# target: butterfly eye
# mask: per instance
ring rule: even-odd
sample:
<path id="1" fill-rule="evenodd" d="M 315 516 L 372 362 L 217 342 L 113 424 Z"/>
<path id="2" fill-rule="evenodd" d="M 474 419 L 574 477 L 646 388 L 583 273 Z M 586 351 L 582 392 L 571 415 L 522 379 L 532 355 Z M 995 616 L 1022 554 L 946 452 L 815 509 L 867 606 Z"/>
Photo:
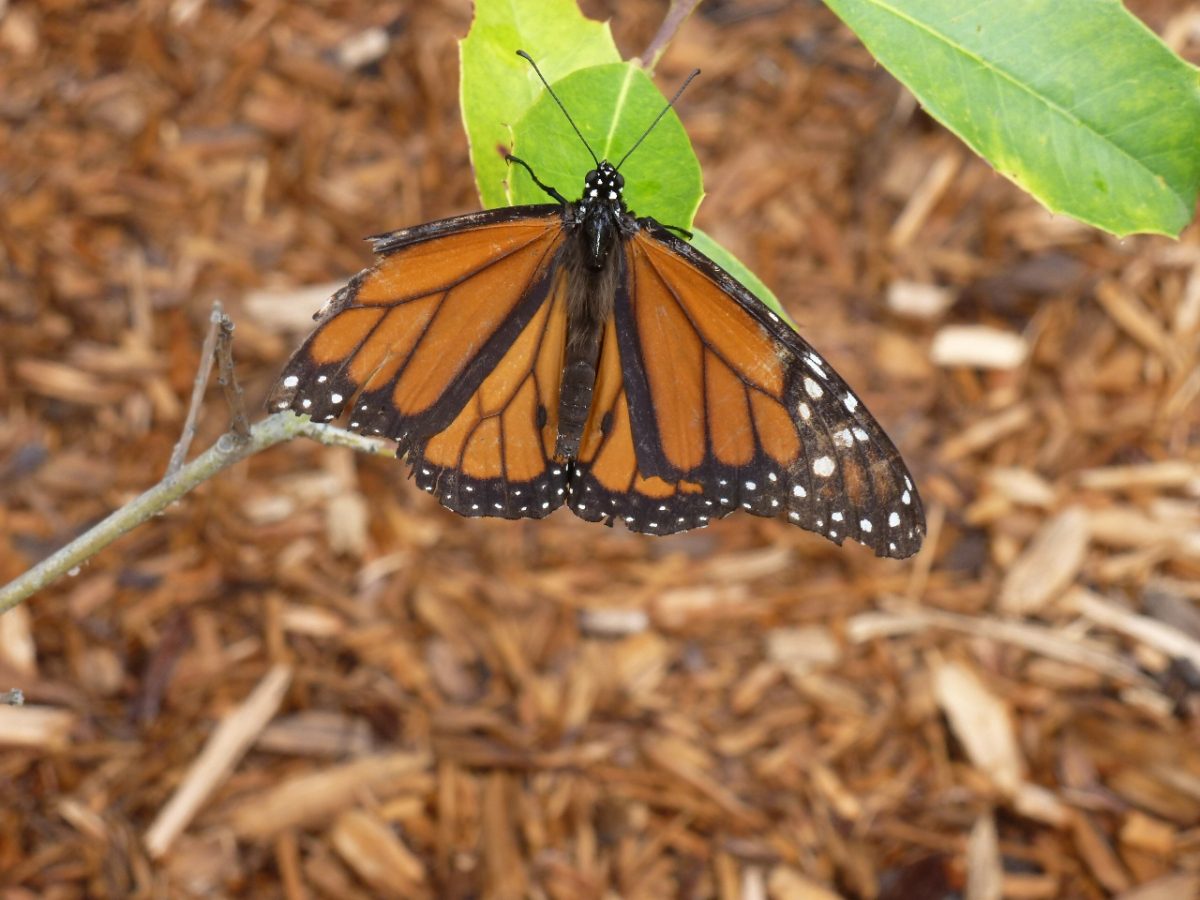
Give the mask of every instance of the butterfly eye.
<path id="1" fill-rule="evenodd" d="M 614 184 L 617 189 L 620 190 L 624 187 L 624 181 L 623 176 L 619 173 L 614 173 Z"/>
<path id="2" fill-rule="evenodd" d="M 597 170 L 593 169 L 587 173 L 585 180 L 586 184 L 593 185 L 597 180 L 599 176 Z"/>

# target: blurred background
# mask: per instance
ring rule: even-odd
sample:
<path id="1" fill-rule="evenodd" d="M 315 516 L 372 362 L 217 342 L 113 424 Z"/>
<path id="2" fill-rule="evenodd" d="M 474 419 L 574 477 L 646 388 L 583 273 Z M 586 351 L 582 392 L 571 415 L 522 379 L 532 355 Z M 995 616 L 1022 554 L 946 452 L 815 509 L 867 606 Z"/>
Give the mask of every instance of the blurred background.
<path id="1" fill-rule="evenodd" d="M 275 448 L 223 473 L 0 620 L 0 688 L 21 687 L 29 705 L 0 709 L 0 883 L 4 899 L 91 896 L 698 898 L 1177 898 L 1200 895 L 1200 373 L 1200 234 L 1119 240 L 1046 212 L 936 125 L 819 2 L 712 0 L 683 27 L 656 72 L 665 90 L 703 68 L 678 110 L 697 148 L 709 193 L 696 221 L 758 273 L 886 427 L 914 471 L 930 515 L 927 546 L 912 562 L 886 562 L 776 522 L 735 515 L 703 531 L 660 540 L 587 524 L 564 512 L 532 524 L 458 519 L 407 483 L 401 464 L 301 442 Z M 234 315 L 238 372 L 255 411 L 324 297 L 371 260 L 363 236 L 478 208 L 457 106 L 457 47 L 471 16 L 467 2 L 0 1 L 0 582 L 9 580 L 160 478 L 181 428 L 212 300 Z M 666 12 L 666 2 L 587 0 L 588 15 L 609 19 L 623 54 L 639 56 Z M 1200 3 L 1137 0 L 1128 6 L 1188 60 L 1200 60 Z M 228 411 L 213 388 L 201 418 L 198 451 L 228 428 Z"/>

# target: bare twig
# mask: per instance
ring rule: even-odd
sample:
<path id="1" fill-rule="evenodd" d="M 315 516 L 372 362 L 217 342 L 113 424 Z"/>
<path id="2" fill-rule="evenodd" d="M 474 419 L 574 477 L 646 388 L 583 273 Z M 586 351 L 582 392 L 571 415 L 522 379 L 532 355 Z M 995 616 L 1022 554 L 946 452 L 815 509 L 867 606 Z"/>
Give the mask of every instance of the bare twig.
<path id="1" fill-rule="evenodd" d="M 208 381 L 217 344 L 217 338 L 221 321 L 226 317 L 220 302 L 214 300 L 209 326 L 203 344 L 188 411 L 181 435 L 173 450 L 166 472 L 167 477 L 175 474 L 182 467 L 196 432 L 196 424 Z"/>
<path id="2" fill-rule="evenodd" d="M 648 71 L 653 71 L 666 48 L 678 30 L 699 4 L 701 0 L 672 0 L 671 5 L 658 31 L 639 59 L 640 64 Z"/>
<path id="3" fill-rule="evenodd" d="M 232 352 L 232 344 L 234 323 L 228 315 L 221 313 L 217 332 L 216 355 L 218 371 L 218 382 L 223 388 L 231 416 L 231 432 L 237 440 L 244 442 L 249 439 L 250 428 L 246 414 L 242 389 L 236 377 Z"/>
<path id="4" fill-rule="evenodd" d="M 275 444 L 303 436 L 327 445 L 341 446 L 376 455 L 394 456 L 394 449 L 384 441 L 359 435 L 328 425 L 314 422 L 289 412 L 282 411 L 250 427 L 247 440 L 240 440 L 231 432 L 222 435 L 212 447 L 174 474 L 166 476 L 156 485 L 128 503 L 48 558 L 0 589 L 0 615 L 63 575 L 75 569 L 119 537 L 164 509 L 177 499 L 225 468 Z"/>

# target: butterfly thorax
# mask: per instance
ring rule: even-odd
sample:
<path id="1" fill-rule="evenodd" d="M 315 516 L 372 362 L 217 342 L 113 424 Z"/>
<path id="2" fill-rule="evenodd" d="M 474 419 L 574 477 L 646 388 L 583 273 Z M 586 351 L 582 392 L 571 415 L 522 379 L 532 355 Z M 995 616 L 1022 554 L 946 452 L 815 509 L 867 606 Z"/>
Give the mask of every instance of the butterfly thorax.
<path id="1" fill-rule="evenodd" d="M 583 232 L 583 242 L 586 252 L 585 262 L 589 269 L 602 270 L 614 244 L 619 238 L 622 227 L 629 218 L 622 196 L 624 179 L 608 161 L 602 161 L 596 168 L 587 174 L 581 199 L 572 207 L 577 228 Z"/>

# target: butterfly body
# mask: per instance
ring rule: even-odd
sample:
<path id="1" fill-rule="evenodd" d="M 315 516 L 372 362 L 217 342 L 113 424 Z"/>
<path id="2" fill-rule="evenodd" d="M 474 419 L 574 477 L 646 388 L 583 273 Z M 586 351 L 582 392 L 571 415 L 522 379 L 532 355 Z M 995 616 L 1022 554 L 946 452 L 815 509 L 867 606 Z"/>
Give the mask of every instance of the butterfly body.
<path id="1" fill-rule="evenodd" d="M 849 536 L 884 556 L 903 558 L 918 550 L 926 527 L 916 488 L 894 445 L 844 381 L 795 331 L 715 263 L 652 219 L 638 218 L 625 207 L 617 167 L 599 161 L 575 203 L 537 182 L 557 203 L 484 211 L 373 238 L 380 261 L 351 280 L 317 316 L 319 326 L 290 360 L 267 403 L 272 410 L 288 409 L 327 422 L 347 412 L 351 430 L 394 438 L 418 486 L 460 515 L 540 519 L 564 504 L 583 519 L 662 536 L 703 526 L 736 510 L 782 518 L 839 543 Z"/>

